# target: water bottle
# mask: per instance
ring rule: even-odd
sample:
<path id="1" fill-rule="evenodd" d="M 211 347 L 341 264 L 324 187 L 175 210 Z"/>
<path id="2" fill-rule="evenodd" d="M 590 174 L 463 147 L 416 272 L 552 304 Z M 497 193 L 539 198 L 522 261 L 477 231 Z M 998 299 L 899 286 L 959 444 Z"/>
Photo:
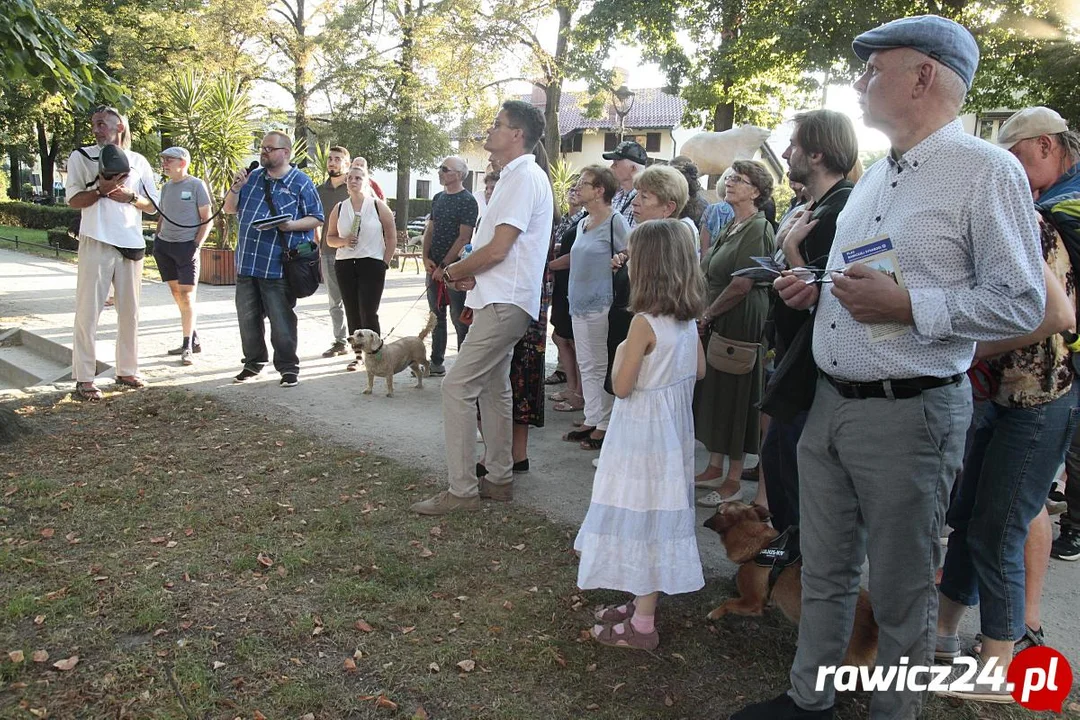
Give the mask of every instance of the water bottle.
<path id="1" fill-rule="evenodd" d="M 471 243 L 467 243 L 462 249 L 459 255 L 459 260 L 465 260 L 468 256 L 473 251 L 473 247 Z"/>

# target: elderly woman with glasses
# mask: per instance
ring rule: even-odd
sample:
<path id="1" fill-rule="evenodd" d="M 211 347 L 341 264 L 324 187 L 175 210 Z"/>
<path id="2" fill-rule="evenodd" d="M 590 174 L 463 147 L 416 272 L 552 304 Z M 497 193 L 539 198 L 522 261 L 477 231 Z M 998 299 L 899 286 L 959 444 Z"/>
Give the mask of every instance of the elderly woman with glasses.
<path id="1" fill-rule="evenodd" d="M 754 161 L 736 161 L 724 179 L 724 199 L 734 211 L 734 217 L 721 231 L 703 257 L 702 268 L 706 278 L 708 304 L 702 319 L 703 341 L 739 344 L 757 354 L 749 371 L 723 372 L 710 366 L 695 393 L 695 434 L 710 452 L 709 465 L 695 479 L 696 487 L 713 490 L 697 501 L 700 506 L 714 507 L 738 494 L 745 453 L 757 453 L 759 441 L 759 413 L 756 407 L 761 398 L 764 384 L 764 347 L 761 343 L 770 302 L 768 287 L 744 277 L 733 277 L 733 271 L 756 266 L 753 257 L 770 256 L 774 253 L 774 232 L 762 209 L 771 196 L 774 180 L 764 165 Z M 725 455 L 729 458 L 726 476 L 724 470 Z"/>

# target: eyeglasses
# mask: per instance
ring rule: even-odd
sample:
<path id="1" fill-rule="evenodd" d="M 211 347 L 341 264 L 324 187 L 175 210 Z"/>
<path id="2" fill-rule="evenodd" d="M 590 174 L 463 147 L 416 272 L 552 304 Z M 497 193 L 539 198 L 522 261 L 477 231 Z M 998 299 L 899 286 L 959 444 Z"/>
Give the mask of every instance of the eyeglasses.
<path id="1" fill-rule="evenodd" d="M 725 184 L 739 184 L 754 185 L 751 181 L 741 176 L 735 175 L 731 175 L 723 179 Z"/>
<path id="2" fill-rule="evenodd" d="M 288 148 L 280 147 L 271 147 L 263 146 L 259 149 L 265 153 L 271 153 L 277 150 L 283 150 Z"/>
<path id="3" fill-rule="evenodd" d="M 438 168 L 438 172 L 444 173 L 451 172 L 460 172 L 460 171 L 449 167 L 444 165 L 443 165 Z"/>
<path id="4" fill-rule="evenodd" d="M 491 129 L 494 130 L 504 127 L 512 130 L 521 129 L 519 127 L 505 124 L 498 120 L 495 120 L 491 126 Z"/>
<path id="5" fill-rule="evenodd" d="M 111 114 L 118 118 L 122 118 L 120 111 L 114 107 L 105 105 L 100 105 L 95 107 L 91 111 L 91 116 L 101 113 L 106 113 Z"/>

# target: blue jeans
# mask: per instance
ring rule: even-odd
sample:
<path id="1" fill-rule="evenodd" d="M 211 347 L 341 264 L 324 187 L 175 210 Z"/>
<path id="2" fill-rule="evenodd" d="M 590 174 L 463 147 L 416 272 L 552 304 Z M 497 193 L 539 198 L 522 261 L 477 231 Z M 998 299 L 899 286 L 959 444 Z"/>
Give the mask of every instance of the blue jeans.
<path id="1" fill-rule="evenodd" d="M 976 429 L 961 477 L 961 486 L 946 518 L 954 532 L 950 535 L 940 590 L 945 597 L 966 606 L 979 604 L 982 635 L 992 640 L 1015 641 L 1025 634 L 1025 574 L 1024 549 L 1029 525 L 1042 509 L 1048 492 L 1078 423 L 1077 392 L 1078 384 L 1070 392 L 1056 400 L 1030 408 L 1010 408 L 986 401 L 975 415 Z"/>
<path id="2" fill-rule="evenodd" d="M 430 311 L 436 314 L 437 322 L 432 334 L 431 363 L 435 365 L 442 365 L 445 358 L 445 352 L 447 344 L 447 309 L 445 305 L 439 308 L 437 294 L 439 284 L 429 274 L 426 278 L 427 296 Z M 457 349 L 460 349 L 470 327 L 462 323 L 460 317 L 465 305 L 466 293 L 443 286 L 449 298 L 449 307 L 451 319 L 457 335 Z"/>
<path id="3" fill-rule="evenodd" d="M 265 342 L 264 319 L 270 319 L 271 341 L 274 351 L 274 367 L 281 373 L 299 373 L 297 322 L 297 317 L 294 310 L 296 299 L 291 292 L 285 279 L 267 279 L 241 275 L 237 277 L 235 300 L 242 346 L 244 367 L 259 372 L 268 361 L 268 353 Z"/>

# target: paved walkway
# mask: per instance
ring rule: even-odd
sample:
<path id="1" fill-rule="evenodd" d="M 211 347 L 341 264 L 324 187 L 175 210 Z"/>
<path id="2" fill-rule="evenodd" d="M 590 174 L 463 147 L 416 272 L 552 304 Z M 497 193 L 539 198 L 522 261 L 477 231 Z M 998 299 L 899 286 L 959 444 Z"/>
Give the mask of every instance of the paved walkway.
<path id="1" fill-rule="evenodd" d="M 259 380 L 238 387 L 230 382 L 240 368 L 241 353 L 231 287 L 200 286 L 198 291 L 199 331 L 204 350 L 187 369 L 165 351 L 178 345 L 181 336 L 177 310 L 166 284 L 149 281 L 143 283 L 140 322 L 140 373 L 153 384 L 176 386 L 213 394 L 241 409 L 285 420 L 295 427 L 305 427 L 328 440 L 385 455 L 442 476 L 444 455 L 439 378 L 429 378 L 421 391 L 407 373 L 399 375 L 394 399 L 385 397 L 384 380 L 376 379 L 374 395 L 361 395 L 367 374 L 344 372 L 349 357 L 321 358 L 321 354 L 332 342 L 324 289 L 298 303 L 301 368 L 301 385 L 287 390 L 278 386 L 278 376 L 270 366 Z M 0 328 L 20 326 L 70 346 L 76 280 L 74 264 L 0 249 Z M 536 508 L 555 520 L 576 526 L 582 519 L 589 502 L 593 454 L 559 439 L 569 427 L 571 415 L 552 411 L 549 402 L 546 427 L 530 432 L 530 474 L 517 476 L 514 499 L 521 504 Z M 1043 607 L 1047 636 L 1078 668 L 1080 664 L 1080 563 L 1052 561 Z M 380 315 L 383 328 L 396 328 L 395 337 L 419 332 L 426 319 L 423 279 L 410 262 L 404 272 L 389 271 Z M 714 533 L 701 528 L 697 537 L 707 577 L 730 576 L 735 572 Z M 113 363 L 116 313 L 106 309 L 101 318 L 98 347 L 100 361 Z M 970 639 L 977 631 L 977 613 L 969 613 L 964 631 Z M 756 484 L 746 483 L 743 497 L 752 498 Z M 698 467 L 705 464 L 705 451 L 699 447 Z M 698 510 L 701 523 L 712 511 Z"/>

